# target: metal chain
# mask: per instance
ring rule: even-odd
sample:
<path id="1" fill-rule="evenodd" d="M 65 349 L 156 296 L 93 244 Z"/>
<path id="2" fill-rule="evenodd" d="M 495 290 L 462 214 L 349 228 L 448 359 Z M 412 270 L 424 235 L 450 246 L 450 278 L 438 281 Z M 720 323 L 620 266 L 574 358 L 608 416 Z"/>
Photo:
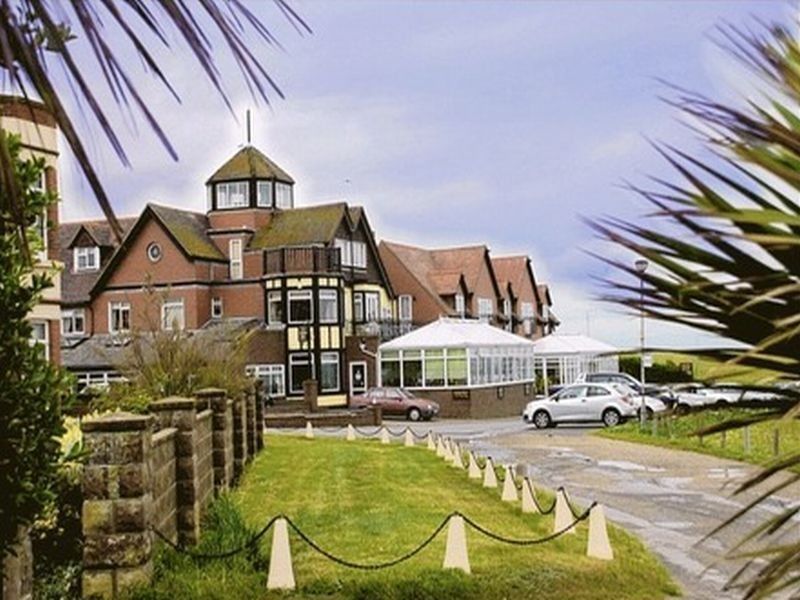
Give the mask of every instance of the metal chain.
<path id="1" fill-rule="evenodd" d="M 427 547 L 441 532 L 449 522 L 450 518 L 458 513 L 452 513 L 445 517 L 436 529 L 421 543 L 417 547 L 403 555 L 395 559 L 381 563 L 374 563 L 370 564 L 353 562 L 339 557 L 324 549 L 315 542 L 306 534 L 290 519 L 286 518 L 288 524 L 306 544 L 314 550 L 330 560 L 342 566 L 355 569 L 366 570 L 376 570 L 393 567 L 414 557 Z"/>
<path id="2" fill-rule="evenodd" d="M 574 519 L 574 521 L 562 529 L 544 537 L 524 540 L 509 538 L 497 534 L 486 529 L 468 517 L 460 513 L 456 513 L 462 517 L 467 524 L 480 533 L 496 541 L 514 545 L 525 546 L 542 544 L 553 540 L 564 534 L 582 521 L 588 518 L 591 510 L 597 503 L 593 503 L 585 512 Z"/>
<path id="3" fill-rule="evenodd" d="M 175 543 L 161 532 L 155 528 L 151 528 L 155 535 L 173 549 L 182 554 L 187 555 L 195 559 L 206 560 L 214 560 L 228 558 L 238 554 L 250 548 L 267 533 L 277 520 L 284 515 L 276 515 L 268 521 L 268 523 L 249 540 L 239 547 L 234 549 L 217 553 L 198 553 L 187 549 L 180 544 Z"/>
<path id="4" fill-rule="evenodd" d="M 569 498 L 566 493 L 565 489 L 563 487 L 559 487 L 558 490 L 562 492 L 564 496 L 565 501 L 573 517 L 577 517 L 580 513 L 576 510 L 570 501 Z"/>
<path id="5" fill-rule="evenodd" d="M 524 481 L 526 486 L 528 486 L 531 496 L 536 507 L 540 514 L 545 515 L 552 513 L 555 509 L 556 505 L 555 499 L 548 510 L 544 510 L 538 500 L 534 491 L 531 487 L 530 481 L 526 478 Z M 572 516 L 575 517 L 575 515 Z"/>

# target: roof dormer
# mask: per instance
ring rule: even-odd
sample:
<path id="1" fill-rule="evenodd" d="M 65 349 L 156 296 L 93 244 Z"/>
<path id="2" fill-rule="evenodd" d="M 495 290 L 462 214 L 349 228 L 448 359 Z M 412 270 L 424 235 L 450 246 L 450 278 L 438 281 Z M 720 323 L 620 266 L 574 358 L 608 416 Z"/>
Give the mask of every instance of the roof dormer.
<path id="1" fill-rule="evenodd" d="M 209 212 L 230 210 L 257 209 L 273 210 L 278 209 L 290 209 L 294 207 L 293 187 L 295 182 L 292 177 L 255 147 L 248 145 L 240 150 L 219 168 L 206 182 Z"/>

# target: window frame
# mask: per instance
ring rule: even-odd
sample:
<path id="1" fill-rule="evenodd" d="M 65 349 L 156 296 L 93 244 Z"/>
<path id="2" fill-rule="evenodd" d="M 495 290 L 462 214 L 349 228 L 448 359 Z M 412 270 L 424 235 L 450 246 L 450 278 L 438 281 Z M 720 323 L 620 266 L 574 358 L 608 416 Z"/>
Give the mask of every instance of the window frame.
<path id="1" fill-rule="evenodd" d="M 114 334 L 122 334 L 130 332 L 131 328 L 131 320 L 132 314 L 131 303 L 126 301 L 109 301 L 108 306 L 108 332 Z M 127 328 L 118 328 L 114 327 L 114 320 L 113 315 L 115 311 L 127 312 Z M 121 322 L 123 319 L 119 318 Z"/>
<path id="2" fill-rule="evenodd" d="M 328 351 L 320 353 L 320 392 L 337 392 L 341 390 L 341 362 L 340 353 L 336 351 Z M 325 365 L 330 365 L 335 364 L 336 385 L 333 387 L 325 387 L 323 380 L 323 374 Z"/>
<path id="3" fill-rule="evenodd" d="M 256 206 L 259 208 L 272 208 L 274 203 L 273 196 L 273 182 L 270 180 L 266 181 L 256 181 Z M 263 190 L 267 191 L 266 195 L 267 201 L 266 203 L 262 202 L 263 198 L 262 192 Z"/>
<path id="4" fill-rule="evenodd" d="M 216 209 L 221 210 L 226 210 L 246 208 L 250 207 L 249 194 L 250 196 L 249 181 L 245 180 L 237 181 L 219 182 L 215 184 L 215 189 Z M 228 190 L 234 186 L 243 186 L 243 203 L 235 203 L 230 202 L 231 192 Z M 222 198 L 226 199 L 224 203 L 220 202 Z M 221 193 L 224 188 L 225 192 Z"/>
<path id="5" fill-rule="evenodd" d="M 289 394 L 303 393 L 303 381 L 299 382 L 299 388 L 296 388 L 294 379 L 293 368 L 295 366 L 310 366 L 310 379 L 314 379 L 315 373 L 314 357 L 313 353 L 299 352 L 290 353 L 288 358 L 289 374 Z"/>
<path id="6" fill-rule="evenodd" d="M 368 323 L 379 322 L 381 317 L 381 311 L 380 294 L 377 292 L 363 292 L 364 300 L 364 322 Z M 370 310 L 371 300 L 374 301 L 374 317 L 370 318 L 371 311 Z"/>
<path id="7" fill-rule="evenodd" d="M 162 301 L 161 310 L 161 320 L 162 330 L 167 331 L 172 331 L 176 330 L 172 324 L 175 319 L 173 319 L 168 322 L 166 319 L 166 315 L 168 308 L 173 309 L 180 307 L 180 323 L 177 330 L 181 331 L 186 329 L 185 303 L 183 298 L 178 299 Z"/>
<path id="8" fill-rule="evenodd" d="M 263 387 L 266 391 L 267 398 L 286 397 L 286 372 L 285 365 L 280 363 L 271 363 L 269 364 L 257 364 L 247 365 L 246 369 L 246 373 L 251 376 L 265 381 Z M 274 377 L 279 383 L 277 392 L 273 393 L 271 384 Z"/>
<path id="9" fill-rule="evenodd" d="M 398 297 L 398 319 L 402 322 L 413 322 L 413 296 L 409 294 L 403 294 Z"/>
<path id="10" fill-rule="evenodd" d="M 455 294 L 454 307 L 456 312 L 460 317 L 464 317 L 466 313 L 466 308 L 465 295 L 460 293 Z"/>
<path id="11" fill-rule="evenodd" d="M 222 318 L 224 313 L 223 301 L 222 297 L 212 297 L 211 302 L 211 318 Z"/>
<path id="12" fill-rule="evenodd" d="M 313 294 L 312 290 L 306 290 L 299 289 L 295 290 L 289 290 L 287 294 L 287 309 L 286 313 L 287 323 L 290 325 L 306 325 L 313 324 L 314 320 L 314 307 Z M 309 315 L 307 320 L 299 321 L 292 320 L 292 307 L 293 301 L 297 301 L 306 300 L 306 298 L 309 305 Z"/>
<path id="13" fill-rule="evenodd" d="M 99 270 L 100 266 L 100 250 L 98 246 L 77 246 L 73 248 L 73 272 L 77 273 L 84 272 L 91 272 Z M 95 266 L 89 266 L 80 267 L 79 265 L 82 255 L 86 260 L 88 266 L 90 256 Z"/>
<path id="14" fill-rule="evenodd" d="M 232 280 L 242 280 L 244 275 L 243 260 L 243 243 L 241 238 L 229 239 L 229 278 Z"/>
<path id="15" fill-rule="evenodd" d="M 284 209 L 292 209 L 294 205 L 293 189 L 293 185 L 285 182 L 275 181 L 274 204 L 275 208 Z M 288 198 L 288 204 L 286 201 Z"/>
<path id="16" fill-rule="evenodd" d="M 339 294 L 337 289 L 333 288 L 321 288 L 318 292 L 318 306 L 319 324 L 335 324 L 339 322 Z M 327 301 L 333 300 L 334 310 L 334 316 L 331 318 L 326 317 L 323 310 L 323 297 Z"/>
<path id="17" fill-rule="evenodd" d="M 44 355 L 46 360 L 50 361 L 50 334 L 48 321 L 43 319 L 33 319 L 29 321 L 31 328 L 31 336 L 29 341 L 32 346 L 38 345 L 42 345 L 44 349 Z M 35 337 L 33 334 L 40 326 L 43 333 L 43 338 Z"/>
<path id="18" fill-rule="evenodd" d="M 364 292 L 357 292 L 353 294 L 353 321 L 356 323 L 365 323 L 364 300 Z"/>
<path id="19" fill-rule="evenodd" d="M 66 309 L 61 311 L 61 332 L 63 336 L 67 337 L 82 336 L 86 334 L 85 309 Z M 81 328 L 79 331 L 75 326 L 75 321 L 80 318 L 81 324 Z M 66 331 L 65 324 L 67 321 L 71 322 L 70 331 Z"/>
<path id="20" fill-rule="evenodd" d="M 282 291 L 274 290 L 267 292 L 267 325 L 284 325 L 284 312 Z M 273 322 L 271 306 L 274 304 L 278 304 L 280 312 L 280 319 Z"/>

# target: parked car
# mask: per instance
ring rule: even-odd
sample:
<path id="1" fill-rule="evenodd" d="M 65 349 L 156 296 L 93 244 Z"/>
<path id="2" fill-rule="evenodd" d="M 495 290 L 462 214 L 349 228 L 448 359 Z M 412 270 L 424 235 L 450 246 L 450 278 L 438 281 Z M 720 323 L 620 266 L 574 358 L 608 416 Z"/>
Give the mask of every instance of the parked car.
<path id="1" fill-rule="evenodd" d="M 585 383 L 566 386 L 556 393 L 546 398 L 534 400 L 528 403 L 523 413 L 524 421 L 532 424 L 537 428 L 542 429 L 554 426 L 560 423 L 600 422 L 609 427 L 617 425 L 638 414 L 639 402 L 630 388 L 609 383 Z"/>
<path id="2" fill-rule="evenodd" d="M 608 383 L 625 385 L 635 391 L 636 394 L 640 395 L 644 394 L 658 399 L 662 402 L 669 408 L 673 407 L 677 399 L 670 389 L 665 386 L 650 384 L 643 385 L 639 380 L 627 373 L 619 372 L 600 372 L 596 373 L 580 373 L 576 379 L 575 383 Z"/>
<path id="3" fill-rule="evenodd" d="M 672 390 L 677 399 L 674 409 L 677 413 L 683 414 L 691 410 L 719 403 L 726 403 L 727 401 L 721 397 L 716 397 L 709 393 L 709 388 L 703 384 L 695 383 L 686 383 L 673 386 Z"/>
<path id="4" fill-rule="evenodd" d="M 439 404 L 431 400 L 415 396 L 412 392 L 402 388 L 388 387 L 379 387 L 370 389 L 362 395 L 350 397 L 350 406 L 354 408 L 364 408 L 377 405 L 381 407 L 384 415 L 402 416 L 412 421 L 429 420 L 438 415 L 440 409 Z"/>

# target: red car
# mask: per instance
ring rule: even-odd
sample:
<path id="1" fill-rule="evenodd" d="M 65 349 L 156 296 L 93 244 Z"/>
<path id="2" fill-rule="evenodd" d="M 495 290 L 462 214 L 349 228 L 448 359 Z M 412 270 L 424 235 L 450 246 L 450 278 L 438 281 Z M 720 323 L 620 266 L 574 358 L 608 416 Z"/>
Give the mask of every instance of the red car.
<path id="1" fill-rule="evenodd" d="M 351 397 L 350 404 L 352 408 L 365 408 L 372 405 L 378 405 L 382 407 L 382 413 L 386 415 L 403 416 L 412 421 L 429 420 L 438 415 L 440 407 L 436 402 L 415 396 L 413 393 L 401 388 L 381 387 L 370 389 L 362 395 Z"/>

